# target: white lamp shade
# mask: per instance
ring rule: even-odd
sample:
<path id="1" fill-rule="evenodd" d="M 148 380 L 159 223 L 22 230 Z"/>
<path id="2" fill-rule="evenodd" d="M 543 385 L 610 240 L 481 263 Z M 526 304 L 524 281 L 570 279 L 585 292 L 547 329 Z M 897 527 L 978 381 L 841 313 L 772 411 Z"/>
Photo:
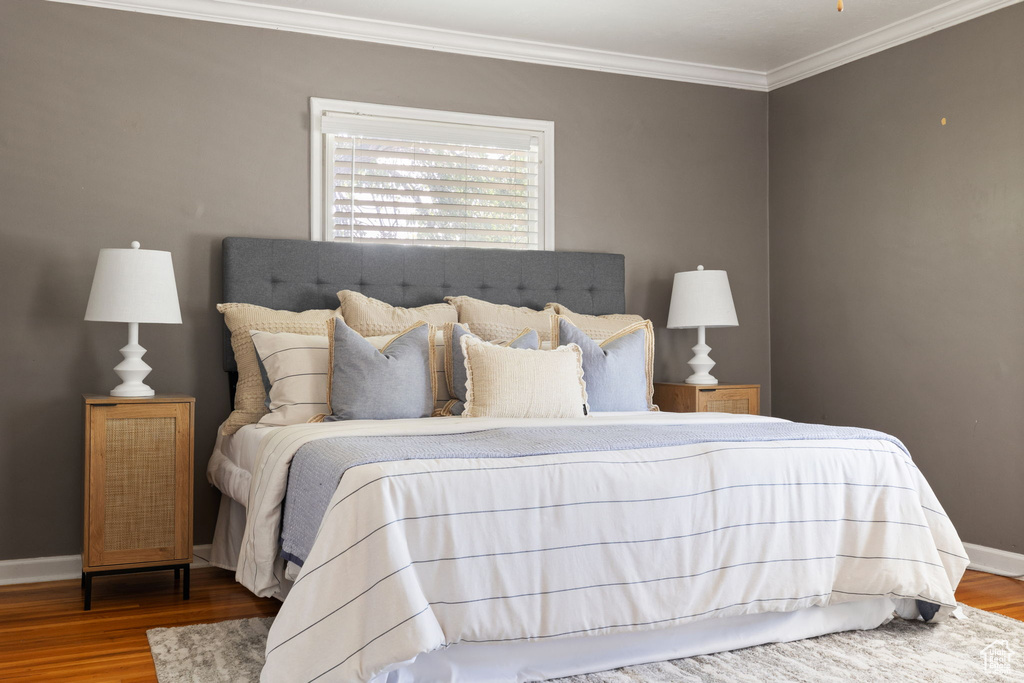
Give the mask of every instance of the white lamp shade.
<path id="1" fill-rule="evenodd" d="M 718 327 L 737 326 L 738 322 L 726 270 L 703 270 L 702 265 L 699 270 L 675 273 L 667 326 L 671 329 L 705 327 Z"/>
<path id="2" fill-rule="evenodd" d="M 170 251 L 141 250 L 135 241 L 130 249 L 107 248 L 100 251 L 84 320 L 135 323 L 160 323 L 181 324 L 181 318 Z"/>

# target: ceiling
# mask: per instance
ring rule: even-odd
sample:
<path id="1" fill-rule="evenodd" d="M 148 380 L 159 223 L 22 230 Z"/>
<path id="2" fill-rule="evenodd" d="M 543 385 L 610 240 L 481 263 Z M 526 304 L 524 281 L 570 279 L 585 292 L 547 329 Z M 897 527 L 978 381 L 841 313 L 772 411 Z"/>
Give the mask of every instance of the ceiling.
<path id="1" fill-rule="evenodd" d="M 288 30 L 470 54 L 766 91 L 1022 0 L 845 0 L 845 12 L 836 11 L 836 0 L 635 0 L 631 3 L 614 0 L 304 0 L 58 0 L 73 3 Z"/>

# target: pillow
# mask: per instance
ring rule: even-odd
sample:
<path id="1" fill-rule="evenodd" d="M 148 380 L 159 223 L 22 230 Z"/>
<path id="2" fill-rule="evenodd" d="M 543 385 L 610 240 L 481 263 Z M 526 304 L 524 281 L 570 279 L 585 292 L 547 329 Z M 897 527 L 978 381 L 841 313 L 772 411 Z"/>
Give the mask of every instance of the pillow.
<path id="1" fill-rule="evenodd" d="M 434 343 L 434 362 L 435 376 L 434 385 L 435 391 L 434 398 L 435 402 L 433 415 L 441 415 L 444 408 L 452 398 L 447 384 L 445 360 L 446 354 L 446 342 L 443 330 L 436 328 Z M 445 323 L 448 325 L 453 323 Z"/>
<path id="2" fill-rule="evenodd" d="M 598 316 L 574 313 L 563 305 L 556 303 L 548 303 L 544 309 L 565 317 L 591 339 L 600 341 L 606 339 L 629 325 L 645 321 L 641 316 L 633 314 L 611 314 Z M 552 317 L 552 325 L 558 325 L 556 317 Z"/>
<path id="3" fill-rule="evenodd" d="M 223 314 L 225 323 L 231 334 L 231 344 L 238 370 L 234 407 L 223 427 L 223 435 L 232 434 L 244 425 L 257 422 L 268 411 L 265 405 L 266 393 L 260 375 L 256 353 L 250 334 L 252 330 L 275 333 L 286 332 L 307 335 L 324 334 L 325 323 L 337 313 L 332 310 L 309 310 L 301 312 L 281 311 L 245 303 L 225 303 L 217 305 L 217 310 Z"/>
<path id="4" fill-rule="evenodd" d="M 358 334 L 340 318 L 335 317 L 328 324 L 329 354 L 330 359 L 328 383 L 328 413 L 324 421 L 363 419 L 394 419 L 430 417 L 434 406 L 434 329 L 423 320 L 393 337 L 378 350 L 372 342 Z"/>
<path id="5" fill-rule="evenodd" d="M 303 423 L 326 411 L 329 342 L 326 335 L 304 335 L 289 333 L 271 333 L 254 330 L 250 331 L 267 396 L 265 407 L 271 411 L 260 418 L 259 423 L 280 426 Z"/>
<path id="6" fill-rule="evenodd" d="M 433 366 L 435 370 L 435 378 L 433 384 L 435 390 L 433 415 L 439 416 L 443 414 L 443 409 L 451 399 L 445 374 L 445 358 L 446 352 L 444 330 L 436 330 L 433 344 L 434 352 Z M 388 344 L 396 335 L 381 335 L 377 336 L 364 337 L 369 341 L 379 350 Z M 450 325 L 457 323 L 446 323 Z"/>
<path id="7" fill-rule="evenodd" d="M 460 415 L 464 412 L 466 397 L 466 376 L 465 357 L 460 346 L 463 335 L 476 336 L 461 323 L 447 323 L 443 332 L 444 370 L 449 398 L 441 410 L 441 415 Z M 513 348 L 539 349 L 539 338 L 536 330 L 524 329 L 513 339 L 495 343 L 502 346 Z"/>
<path id="8" fill-rule="evenodd" d="M 583 374 L 587 384 L 590 406 L 593 411 L 645 411 L 658 409 L 653 402 L 653 372 L 654 338 L 652 322 L 646 320 L 629 325 L 610 337 L 600 342 L 594 341 L 565 317 L 558 316 L 554 343 L 576 345 L 581 349 Z"/>
<path id="9" fill-rule="evenodd" d="M 359 334 L 365 337 L 397 334 L 407 330 L 420 321 L 424 321 L 438 328 L 448 322 L 456 322 L 458 318 L 457 310 L 448 303 L 431 304 L 414 308 L 397 307 L 351 290 L 342 290 L 337 293 L 340 303 L 340 313 L 346 324 Z"/>
<path id="10" fill-rule="evenodd" d="M 582 355 L 579 347 L 572 344 L 548 351 L 511 348 L 489 343 L 471 335 L 463 335 L 460 341 L 467 373 L 465 417 L 559 418 L 566 417 L 584 417 L 588 413 L 586 385 L 583 378 Z"/>
<path id="11" fill-rule="evenodd" d="M 496 304 L 466 296 L 445 297 L 445 301 L 449 302 L 458 310 L 458 323 L 468 323 L 475 334 L 487 341 L 511 339 L 519 334 L 523 328 L 531 328 L 537 330 L 541 341 L 548 340 L 550 336 L 551 320 L 554 312 L 546 310 L 539 311 L 525 307 L 518 307 L 502 304 Z"/>

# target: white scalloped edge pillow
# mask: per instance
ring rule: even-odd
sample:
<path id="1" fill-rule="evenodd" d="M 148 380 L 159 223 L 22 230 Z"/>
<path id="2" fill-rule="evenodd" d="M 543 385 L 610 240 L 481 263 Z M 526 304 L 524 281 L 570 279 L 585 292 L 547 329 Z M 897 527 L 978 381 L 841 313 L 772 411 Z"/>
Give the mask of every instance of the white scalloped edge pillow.
<path id="1" fill-rule="evenodd" d="M 553 418 L 583 417 L 588 414 L 586 384 L 583 377 L 582 354 L 578 345 L 571 344 L 552 350 L 519 349 L 495 345 L 466 334 L 461 340 L 467 373 L 467 398 L 463 417 Z"/>

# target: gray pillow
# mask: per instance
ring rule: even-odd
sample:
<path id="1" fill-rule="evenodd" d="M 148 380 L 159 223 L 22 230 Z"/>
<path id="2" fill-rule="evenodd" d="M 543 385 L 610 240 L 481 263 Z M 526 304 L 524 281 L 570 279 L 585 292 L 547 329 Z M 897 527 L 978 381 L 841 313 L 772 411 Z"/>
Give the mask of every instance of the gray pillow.
<path id="1" fill-rule="evenodd" d="M 650 381 L 648 367 L 653 361 L 649 354 L 653 347 L 652 328 L 648 321 L 631 325 L 602 343 L 598 343 L 563 317 L 558 317 L 558 345 L 576 343 L 581 349 L 584 378 L 591 411 L 647 411 L 652 409 L 651 396 L 653 385 Z"/>
<path id="2" fill-rule="evenodd" d="M 363 419 L 395 419 L 429 417 L 433 409 L 433 336 L 431 327 L 424 322 L 396 336 L 381 350 L 353 330 L 340 318 L 334 318 L 329 336 L 331 340 L 331 362 L 329 384 L 329 408 L 331 413 L 324 421 Z"/>
<path id="3" fill-rule="evenodd" d="M 449 323 L 445 330 L 446 352 L 448 356 L 446 360 L 446 374 L 452 399 L 443 409 L 442 414 L 449 415 L 461 415 L 464 411 L 467 398 L 467 374 L 465 364 L 465 357 L 462 351 L 461 340 L 464 336 L 479 338 L 478 336 L 470 332 L 462 325 Z M 524 329 L 517 337 L 507 342 L 496 341 L 492 343 L 511 348 L 535 350 L 539 348 L 539 335 L 536 329 Z"/>
<path id="4" fill-rule="evenodd" d="M 271 404 L 270 393 L 272 387 L 267 370 L 263 361 L 257 350 L 256 357 L 259 371 L 265 394 L 264 406 L 269 413 Z"/>

